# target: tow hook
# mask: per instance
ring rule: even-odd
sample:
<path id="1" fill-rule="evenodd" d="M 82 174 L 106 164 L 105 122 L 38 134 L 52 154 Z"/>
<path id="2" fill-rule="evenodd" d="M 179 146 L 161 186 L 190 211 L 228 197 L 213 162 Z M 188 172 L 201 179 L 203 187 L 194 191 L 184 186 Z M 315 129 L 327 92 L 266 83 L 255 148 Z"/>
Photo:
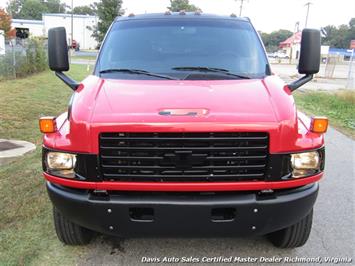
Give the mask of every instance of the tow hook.
<path id="1" fill-rule="evenodd" d="M 274 190 L 270 189 L 266 189 L 268 190 L 262 190 L 257 193 L 257 200 L 264 200 L 275 199 L 276 197 L 274 193 Z"/>
<path id="2" fill-rule="evenodd" d="M 94 200 L 109 201 L 110 199 L 110 197 L 107 191 L 108 190 L 94 190 L 90 195 L 90 200 Z"/>

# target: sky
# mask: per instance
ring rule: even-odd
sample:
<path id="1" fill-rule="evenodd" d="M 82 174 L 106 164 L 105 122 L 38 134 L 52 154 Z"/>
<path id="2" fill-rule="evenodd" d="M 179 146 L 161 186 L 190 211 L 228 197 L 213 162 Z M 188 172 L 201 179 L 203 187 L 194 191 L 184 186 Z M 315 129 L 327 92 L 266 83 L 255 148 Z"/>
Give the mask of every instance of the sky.
<path id="1" fill-rule="evenodd" d="M 319 28 L 328 25 L 333 25 L 337 26 L 343 24 L 348 24 L 351 18 L 355 16 L 355 0 L 338 0 L 334 1 L 326 0 L 244 0 L 243 11 L 242 16 L 246 16 L 250 18 L 257 30 L 265 32 L 269 32 L 280 29 L 287 29 L 293 31 L 295 30 L 295 24 L 299 21 L 301 30 L 305 25 L 306 16 L 307 10 L 306 3 L 311 2 L 309 13 L 308 27 Z M 232 0 L 190 0 L 190 4 L 194 4 L 202 9 L 204 13 L 211 13 L 225 15 L 229 15 L 232 13 L 239 14 L 240 1 Z M 166 11 L 170 1 L 168 0 L 123 0 L 123 7 L 126 11 L 126 14 L 132 13 L 139 14 L 143 13 L 162 12 Z M 93 2 L 92 0 L 74 0 L 74 6 L 87 5 Z M 5 7 L 8 0 L 0 0 L 0 7 Z M 69 5 L 71 4 L 71 0 L 61 0 Z"/>

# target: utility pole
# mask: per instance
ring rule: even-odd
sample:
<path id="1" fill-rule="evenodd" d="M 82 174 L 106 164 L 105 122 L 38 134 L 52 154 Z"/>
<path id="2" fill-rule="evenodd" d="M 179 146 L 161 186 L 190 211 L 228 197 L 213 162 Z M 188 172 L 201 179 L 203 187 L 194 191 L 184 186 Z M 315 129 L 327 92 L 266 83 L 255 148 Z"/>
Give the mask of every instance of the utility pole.
<path id="1" fill-rule="evenodd" d="M 236 0 L 237 2 L 240 1 L 240 8 L 239 17 L 243 16 L 242 15 L 242 13 L 243 5 L 246 0 Z"/>
<path id="2" fill-rule="evenodd" d="M 72 10 L 71 15 L 71 47 L 73 44 L 73 39 L 74 41 L 73 36 L 73 21 L 74 17 L 73 4 L 73 0 L 71 0 L 71 12 Z"/>
<path id="3" fill-rule="evenodd" d="M 307 6 L 307 11 L 305 24 L 305 28 L 307 28 L 309 13 L 310 5 L 313 3 L 310 2 L 308 2 L 304 5 Z"/>
<path id="4" fill-rule="evenodd" d="M 294 30 L 295 34 L 297 32 L 299 32 L 300 23 L 298 20 L 295 24 L 295 28 Z"/>
<path id="5" fill-rule="evenodd" d="M 293 63 L 292 62 L 293 56 L 293 49 L 295 42 L 295 37 L 297 32 L 299 32 L 299 22 L 298 20 L 295 24 L 294 32 L 293 34 L 293 38 L 290 49 L 289 64 Z M 296 53 L 296 58 L 294 59 L 298 59 L 297 56 L 297 51 Z"/>

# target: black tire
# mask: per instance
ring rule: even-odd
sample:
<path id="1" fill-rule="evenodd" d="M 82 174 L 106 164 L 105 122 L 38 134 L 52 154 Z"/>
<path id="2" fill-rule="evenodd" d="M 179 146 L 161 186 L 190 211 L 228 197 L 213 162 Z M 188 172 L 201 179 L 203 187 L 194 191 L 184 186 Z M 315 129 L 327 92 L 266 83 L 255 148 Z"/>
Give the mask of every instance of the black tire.
<path id="1" fill-rule="evenodd" d="M 281 248 L 294 248 L 303 246 L 307 241 L 311 232 L 313 216 L 313 209 L 308 215 L 301 220 L 295 224 L 283 229 L 269 234 L 268 237 L 274 246 Z"/>
<path id="2" fill-rule="evenodd" d="M 83 245 L 88 244 L 91 240 L 93 238 L 94 232 L 90 230 L 73 223 L 70 221 L 64 216 L 54 207 L 53 208 L 53 214 L 55 229 L 58 239 L 65 244 L 70 245 Z"/>

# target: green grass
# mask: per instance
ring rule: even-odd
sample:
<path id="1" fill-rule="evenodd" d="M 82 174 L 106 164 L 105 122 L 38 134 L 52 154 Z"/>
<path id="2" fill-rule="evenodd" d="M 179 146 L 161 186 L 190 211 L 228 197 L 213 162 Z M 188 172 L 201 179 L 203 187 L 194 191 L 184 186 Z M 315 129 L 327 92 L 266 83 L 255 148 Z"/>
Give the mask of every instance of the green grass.
<path id="1" fill-rule="evenodd" d="M 52 223 L 51 205 L 47 196 L 41 171 L 41 140 L 42 136 L 38 129 L 38 118 L 43 115 L 57 115 L 65 111 L 72 91 L 67 87 L 51 72 L 47 71 L 22 79 L 0 82 L 0 138 L 27 140 L 36 144 L 38 150 L 11 164 L 0 167 L 0 265 L 71 265 L 84 249 L 63 246 L 56 238 Z M 73 66 L 70 75 L 80 81 L 87 75 L 86 66 Z"/>
<path id="2" fill-rule="evenodd" d="M 295 93 L 295 97 L 297 105 L 299 109 L 304 111 L 308 114 L 326 116 L 329 118 L 331 125 L 337 128 L 344 133 L 350 137 L 355 138 L 355 91 L 347 91 L 343 91 L 331 92 L 308 92 L 300 91 Z"/>

